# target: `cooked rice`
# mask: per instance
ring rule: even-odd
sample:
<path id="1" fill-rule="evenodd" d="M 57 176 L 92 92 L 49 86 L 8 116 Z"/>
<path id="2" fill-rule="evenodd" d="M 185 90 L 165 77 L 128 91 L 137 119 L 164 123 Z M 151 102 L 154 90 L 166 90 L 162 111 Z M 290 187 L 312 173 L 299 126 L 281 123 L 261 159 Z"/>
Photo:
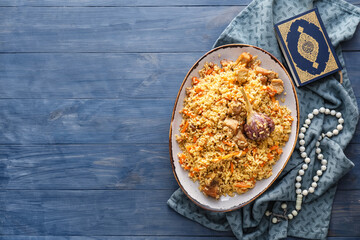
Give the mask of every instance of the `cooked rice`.
<path id="1" fill-rule="evenodd" d="M 200 77 L 193 78 L 192 87 L 186 89 L 186 95 L 181 112 L 183 118 L 180 127 L 180 135 L 175 136 L 182 152 L 178 154 L 180 164 L 187 171 L 190 178 L 194 181 L 199 181 L 201 191 L 207 195 L 211 195 L 207 191 L 216 184 L 218 194 L 212 197 L 217 198 L 221 195 L 227 195 L 234 196 L 234 193 L 242 194 L 255 186 L 256 181 L 268 178 L 272 175 L 272 167 L 280 157 L 283 147 L 289 139 L 293 118 L 289 109 L 285 106 L 281 106 L 274 96 L 275 92 L 269 86 L 269 82 L 264 80 L 264 74 L 254 70 L 260 65 L 260 61 L 248 54 L 251 59 L 245 59 L 241 56 L 235 61 L 222 61 L 222 67 L 212 63 L 206 63 L 199 73 Z M 232 130 L 223 124 L 226 118 L 236 119 L 242 127 L 246 120 L 246 111 L 244 98 L 240 90 L 241 86 L 245 89 L 254 111 L 266 114 L 274 121 L 275 129 L 266 140 L 258 141 L 246 139 L 248 144 L 246 148 L 240 148 L 232 138 L 233 134 Z M 241 113 L 234 114 L 232 109 L 238 107 Z M 248 73 L 238 78 L 242 72 Z M 272 72 L 273 77 L 277 77 L 277 73 Z"/>

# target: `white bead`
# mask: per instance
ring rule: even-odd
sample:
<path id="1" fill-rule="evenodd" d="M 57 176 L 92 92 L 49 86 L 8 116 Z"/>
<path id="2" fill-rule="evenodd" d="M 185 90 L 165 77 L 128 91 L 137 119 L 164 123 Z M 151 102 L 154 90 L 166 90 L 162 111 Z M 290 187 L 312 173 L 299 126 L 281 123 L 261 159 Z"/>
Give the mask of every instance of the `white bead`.
<path id="1" fill-rule="evenodd" d="M 323 137 L 320 135 L 318 139 L 318 141 L 321 141 Z"/>
<path id="2" fill-rule="evenodd" d="M 322 171 L 325 171 L 327 167 L 324 165 L 322 165 L 321 168 Z"/>
<path id="3" fill-rule="evenodd" d="M 318 176 L 314 176 L 313 179 L 315 182 L 319 181 L 319 177 Z"/>
<path id="4" fill-rule="evenodd" d="M 337 126 L 337 130 L 341 131 L 343 128 L 344 127 L 340 124 L 338 125 Z"/>
<path id="5" fill-rule="evenodd" d="M 303 139 L 304 138 L 304 134 L 302 133 L 300 133 L 299 136 L 300 139 Z"/>
<path id="6" fill-rule="evenodd" d="M 296 189 L 296 194 L 301 194 L 302 190 L 300 189 Z"/>
<path id="7" fill-rule="evenodd" d="M 307 190 L 303 190 L 302 195 L 306 196 L 307 194 L 308 196 L 308 191 Z"/>
<path id="8" fill-rule="evenodd" d="M 301 183 L 297 182 L 295 185 L 296 188 L 301 188 Z"/>
<path id="9" fill-rule="evenodd" d="M 345 123 L 344 122 L 344 119 L 343 118 L 339 118 L 338 122 L 341 124 Z"/>
<path id="10" fill-rule="evenodd" d="M 307 164 L 303 164 L 302 167 L 302 169 L 307 170 L 308 169 L 308 165 Z"/>
<path id="11" fill-rule="evenodd" d="M 305 151 L 305 147 L 303 146 L 302 146 L 299 148 L 300 152 L 304 152 Z"/>
<path id="12" fill-rule="evenodd" d="M 320 146 L 320 142 L 318 140 L 316 143 L 316 147 L 319 147 Z"/>
<path id="13" fill-rule="evenodd" d="M 292 214 L 289 214 L 287 215 L 288 219 L 291 219 L 289 220 L 293 219 L 293 215 Z"/>
<path id="14" fill-rule="evenodd" d="M 309 112 L 308 117 L 310 120 L 313 119 L 314 116 L 311 112 L 310 114 Z"/>
<path id="15" fill-rule="evenodd" d="M 330 131 L 326 133 L 326 136 L 330 138 L 331 136 L 332 138 L 333 133 L 332 135 L 332 131 L 331 133 Z"/>
<path id="16" fill-rule="evenodd" d="M 307 159 L 306 157 L 304 161 L 306 161 L 304 162 L 308 164 L 309 162 L 310 164 L 311 159 L 307 157 Z"/>
<path id="17" fill-rule="evenodd" d="M 305 143 L 305 139 L 304 141 L 303 139 L 299 141 L 300 146 L 301 145 L 304 145 Z"/>
<path id="18" fill-rule="evenodd" d="M 308 124 L 304 123 L 306 124 L 303 124 L 303 127 L 308 128 L 309 128 Z"/>
<path id="19" fill-rule="evenodd" d="M 306 119 L 305 122 L 305 124 L 310 125 L 311 124 L 311 120 L 310 119 Z"/>
<path id="20" fill-rule="evenodd" d="M 325 108 L 323 107 L 322 107 L 319 109 L 320 113 L 324 113 L 325 112 Z"/>
<path id="21" fill-rule="evenodd" d="M 314 188 L 312 187 L 310 187 L 308 191 L 310 192 L 308 193 L 314 193 Z"/>
<path id="22" fill-rule="evenodd" d="M 295 210 L 293 210 L 292 213 L 293 216 L 297 216 L 298 214 L 299 213 Z"/>
<path id="23" fill-rule="evenodd" d="M 322 175 L 322 171 L 320 170 L 318 170 L 317 173 L 318 176 L 321 176 Z"/>
<path id="24" fill-rule="evenodd" d="M 307 132 L 306 131 L 306 128 L 305 127 L 301 127 L 300 131 L 303 133 Z"/>
<path id="25" fill-rule="evenodd" d="M 328 164 L 327 163 L 327 160 L 323 159 L 322 161 L 321 159 L 321 164 L 324 165 Z"/>
<path id="26" fill-rule="evenodd" d="M 325 114 L 330 114 L 330 109 L 325 109 Z"/>
<path id="27" fill-rule="evenodd" d="M 267 210 L 265 213 L 266 216 L 270 216 L 271 214 L 271 212 Z"/>
<path id="28" fill-rule="evenodd" d="M 295 208 L 297 209 L 295 210 L 299 210 L 297 211 L 301 210 L 301 205 L 299 204 L 297 204 Z"/>
<path id="29" fill-rule="evenodd" d="M 314 182 L 310 185 L 314 188 L 318 187 L 317 186 L 317 183 L 315 182 Z"/>
<path id="30" fill-rule="evenodd" d="M 318 115 L 319 114 L 319 110 L 318 109 L 314 109 L 313 112 L 314 115 Z"/>
<path id="31" fill-rule="evenodd" d="M 305 171 L 304 173 L 304 170 L 300 169 L 302 170 L 299 170 L 298 174 L 299 172 L 299 176 L 300 174 L 301 176 L 304 175 Z"/>
<path id="32" fill-rule="evenodd" d="M 331 110 L 330 114 L 333 116 L 337 113 L 336 112 L 335 110 Z"/>
<path id="33" fill-rule="evenodd" d="M 276 224 L 278 221 L 279 220 L 275 217 L 273 218 L 272 219 L 272 223 Z"/>
<path id="34" fill-rule="evenodd" d="M 282 209 L 286 209 L 287 208 L 287 204 L 286 203 L 282 203 L 281 206 Z"/>
<path id="35" fill-rule="evenodd" d="M 324 154 L 320 154 L 316 157 L 320 160 L 322 160 L 324 156 L 322 155 Z"/>
<path id="36" fill-rule="evenodd" d="M 333 135 L 338 135 L 339 134 L 339 130 L 335 129 L 332 131 Z"/>
<path id="37" fill-rule="evenodd" d="M 340 118 L 342 116 L 341 112 L 337 112 L 336 115 L 337 118 Z"/>
<path id="38" fill-rule="evenodd" d="M 303 179 L 302 178 L 301 176 L 297 176 L 296 179 L 297 182 L 299 182 Z"/>
<path id="39" fill-rule="evenodd" d="M 302 152 L 301 155 L 302 158 L 306 158 L 307 156 L 306 152 Z"/>
<path id="40" fill-rule="evenodd" d="M 321 153 L 321 149 L 320 148 L 316 148 L 316 153 L 319 154 Z"/>

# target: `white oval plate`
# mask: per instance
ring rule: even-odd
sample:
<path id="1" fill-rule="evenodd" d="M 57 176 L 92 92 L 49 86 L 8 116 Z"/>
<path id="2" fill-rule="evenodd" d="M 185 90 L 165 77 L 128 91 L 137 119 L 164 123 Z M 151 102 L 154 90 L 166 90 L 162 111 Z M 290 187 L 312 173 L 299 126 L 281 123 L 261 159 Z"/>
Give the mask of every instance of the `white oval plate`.
<path id="1" fill-rule="evenodd" d="M 193 66 L 187 74 L 181 86 L 176 99 L 174 107 L 171 121 L 169 138 L 170 156 L 173 171 L 176 179 L 185 194 L 196 204 L 205 209 L 222 212 L 235 210 L 244 206 L 257 198 L 274 182 L 286 165 L 294 149 L 297 138 L 299 126 L 299 109 L 296 91 L 290 76 L 283 66 L 276 58 L 266 51 L 260 48 L 253 46 L 241 44 L 229 44 L 213 49 L 200 58 Z M 199 182 L 194 182 L 188 177 L 188 173 L 180 166 L 177 155 L 181 151 L 174 135 L 179 134 L 179 127 L 183 116 L 179 112 L 183 106 L 183 101 L 185 97 L 185 89 L 191 86 L 191 78 L 195 76 L 199 77 L 198 71 L 203 67 L 206 62 L 212 62 L 220 65 L 220 60 L 226 59 L 235 61 L 242 52 L 248 52 L 254 56 L 258 56 L 258 59 L 262 62 L 260 66 L 266 69 L 273 70 L 279 74 L 279 78 L 283 80 L 286 97 L 282 94 L 276 97 L 279 99 L 284 98 L 285 102 L 278 101 L 280 104 L 285 105 L 291 110 L 291 114 L 294 118 L 292 125 L 292 131 L 290 135 L 289 140 L 283 148 L 283 153 L 278 161 L 273 167 L 273 175 L 269 178 L 256 182 L 256 186 L 252 189 L 245 193 L 240 195 L 237 194 L 233 197 L 225 196 L 221 196 L 219 200 L 214 199 L 206 196 L 199 190 Z"/>

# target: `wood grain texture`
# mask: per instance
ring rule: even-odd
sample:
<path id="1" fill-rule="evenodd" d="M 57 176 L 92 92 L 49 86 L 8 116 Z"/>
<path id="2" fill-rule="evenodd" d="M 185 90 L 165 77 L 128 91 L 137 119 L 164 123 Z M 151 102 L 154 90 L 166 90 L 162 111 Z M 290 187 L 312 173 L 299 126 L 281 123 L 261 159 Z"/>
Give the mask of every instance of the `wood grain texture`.
<path id="1" fill-rule="evenodd" d="M 218 236 L 232 236 L 231 232 L 219 232 L 210 230 L 183 217 L 176 213 L 165 204 L 172 190 L 85 190 L 80 191 L 68 190 L 46 190 L 41 191 L 35 190 L 28 191 L 6 190 L 1 192 L 0 199 L 1 208 L 3 216 L 0 228 L 2 235 L 58 235 L 62 236 L 73 235 L 87 236 L 98 235 L 122 235 L 141 236 L 145 235 L 160 236 L 164 235 L 199 236 L 207 235 Z M 355 227 L 344 229 L 344 223 L 356 222 L 360 215 L 359 203 L 360 191 L 338 191 L 334 203 L 329 236 L 360 236 L 360 229 Z"/>
<path id="2" fill-rule="evenodd" d="M 53 1 L 49 0 L 3 0 L 0 4 L 0 6 L 62 6 L 60 7 L 67 6 L 84 6 L 82 7 L 91 6 L 111 6 L 109 7 L 118 6 L 132 6 L 136 7 L 143 6 L 152 6 L 156 7 L 161 6 L 198 6 L 207 5 L 205 6 L 213 5 L 217 6 L 218 5 L 224 6 L 229 5 L 248 5 L 252 0 L 228 0 L 225 2 L 217 0 L 199 0 L 195 1 L 189 0 L 174 1 L 160 0 L 144 1 L 146 0 L 124 0 L 120 1 L 114 0 L 78 0 L 74 1 L 62 0 Z M 348 2 L 354 4 L 360 4 L 360 0 L 345 0 Z"/>
<path id="3" fill-rule="evenodd" d="M 35 144 L 84 143 L 99 143 L 103 144 L 110 143 L 168 143 L 168 135 L 173 102 L 166 100 L 133 100 L 129 101 L 121 100 L 61 100 L 35 99 L 16 99 L 8 100 L 4 99 L 0 101 L 0 108 L 4 110 L 0 112 L 1 123 L 0 121 L 0 144 Z"/>
<path id="4" fill-rule="evenodd" d="M 0 189 L 5 190 L 60 190 L 123 189 L 147 190 L 152 189 L 177 189 L 178 185 L 173 175 L 169 159 L 168 144 L 117 144 L 115 145 L 56 145 L 34 146 L 0 146 Z M 356 167 L 341 179 L 338 186 L 338 190 L 360 190 L 360 168 Z M 359 163 L 360 144 L 350 144 L 345 153 L 358 167 Z"/>
<path id="5" fill-rule="evenodd" d="M 180 52 L 199 51 L 206 52 L 211 48 L 216 39 L 233 18 L 245 7 L 241 6 L 222 6 L 216 7 L 200 6 L 198 7 L 104 7 L 73 7 L 69 8 L 59 7 L 16 7 L 12 8 L 6 7 L 0 8 L 0 52 L 121 52 Z M 345 50 L 360 50 L 359 36 L 358 32 L 353 40 L 343 46 Z"/>
<path id="6" fill-rule="evenodd" d="M 169 99 L 169 103 L 173 101 L 186 74 L 192 66 L 205 52 L 193 52 L 189 53 L 70 53 L 34 53 L 0 54 L 0 98 L 15 98 L 78 99 L 135 99 Z M 360 97 L 360 78 L 360 69 L 356 66 L 360 65 L 360 52 L 345 52 L 344 57 L 347 64 L 348 74 L 357 97 Z"/>
<path id="7" fill-rule="evenodd" d="M 134 145 L 127 144 L 123 145 L 57 145 L 35 146 L 0 146 L 0 189 L 22 189 L 20 190 L 41 189 L 47 190 L 56 189 L 136 189 L 140 190 L 157 189 L 176 189 L 178 186 L 171 169 L 168 145 L 162 144 L 155 145 L 151 144 L 138 144 Z"/>
<path id="8" fill-rule="evenodd" d="M 9 8 L 9 7 L 0 8 L 0 52 L 163 52 L 208 51 L 216 39 L 233 18 L 245 7 L 241 6 L 219 7 L 202 7 L 159 7 L 155 8 L 137 7 L 116 8 L 112 7 L 74 7 L 70 8 L 54 7 Z"/>

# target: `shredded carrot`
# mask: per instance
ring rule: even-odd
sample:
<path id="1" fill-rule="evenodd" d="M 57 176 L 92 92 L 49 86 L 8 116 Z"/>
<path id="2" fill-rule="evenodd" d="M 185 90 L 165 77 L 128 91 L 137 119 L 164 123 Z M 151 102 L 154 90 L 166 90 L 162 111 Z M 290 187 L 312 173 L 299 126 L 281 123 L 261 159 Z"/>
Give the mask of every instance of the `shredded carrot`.
<path id="1" fill-rule="evenodd" d="M 234 166 L 233 162 L 230 162 L 231 172 L 232 174 L 234 171 Z"/>
<path id="2" fill-rule="evenodd" d="M 273 155 L 270 153 L 268 153 L 267 156 L 269 160 L 273 160 Z"/>
<path id="3" fill-rule="evenodd" d="M 219 148 L 220 152 L 224 152 L 224 149 L 220 147 Z"/>
<path id="4" fill-rule="evenodd" d="M 189 173 L 191 177 L 194 177 L 194 173 L 192 172 Z"/>
<path id="5" fill-rule="evenodd" d="M 244 182 L 237 182 L 239 183 L 235 183 L 234 186 L 240 188 L 251 188 L 252 186 L 251 185 Z"/>
<path id="6" fill-rule="evenodd" d="M 206 75 L 210 75 L 213 71 L 213 68 L 209 68 L 206 73 Z"/>
<path id="7" fill-rule="evenodd" d="M 181 154 L 179 157 L 179 163 L 182 164 L 183 164 L 184 160 L 186 159 L 186 155 L 185 154 Z"/>
<path id="8" fill-rule="evenodd" d="M 185 170 L 189 170 L 191 168 L 189 166 L 185 166 L 184 168 Z"/>
<path id="9" fill-rule="evenodd" d="M 201 171 L 200 170 L 199 168 L 195 167 L 192 169 L 197 172 Z"/>
<path id="10" fill-rule="evenodd" d="M 280 155 L 283 151 L 280 147 L 278 150 L 277 148 L 277 153 Z"/>
<path id="11" fill-rule="evenodd" d="M 208 133 L 209 136 L 214 136 L 214 134 L 212 133 Z"/>
<path id="12" fill-rule="evenodd" d="M 193 77 L 192 80 L 193 85 L 195 85 L 199 83 L 200 82 L 198 78 L 197 77 Z"/>
<path id="13" fill-rule="evenodd" d="M 228 142 L 224 140 L 222 142 L 227 145 L 232 147 L 233 145 L 234 147 L 234 144 L 230 142 Z"/>
<path id="14" fill-rule="evenodd" d="M 195 92 L 198 93 L 203 92 L 201 91 L 205 91 L 204 90 L 198 87 L 196 89 L 195 87 Z"/>
<path id="15" fill-rule="evenodd" d="M 193 139 L 194 144 L 197 140 L 197 137 L 195 135 L 193 138 Z"/>
<path id="16" fill-rule="evenodd" d="M 186 121 L 184 126 L 181 131 L 181 133 L 185 133 L 186 130 L 189 124 L 189 123 L 190 122 Z"/>
<path id="17" fill-rule="evenodd" d="M 184 109 L 183 108 L 182 113 L 183 113 L 188 116 L 192 118 L 196 117 L 191 113 Z"/>
<path id="18" fill-rule="evenodd" d="M 271 151 L 278 149 L 280 147 L 277 145 L 275 145 L 271 147 L 270 150 Z"/>
<path id="19" fill-rule="evenodd" d="M 274 104 L 276 101 L 275 97 L 273 96 L 271 96 L 271 99 Z"/>

